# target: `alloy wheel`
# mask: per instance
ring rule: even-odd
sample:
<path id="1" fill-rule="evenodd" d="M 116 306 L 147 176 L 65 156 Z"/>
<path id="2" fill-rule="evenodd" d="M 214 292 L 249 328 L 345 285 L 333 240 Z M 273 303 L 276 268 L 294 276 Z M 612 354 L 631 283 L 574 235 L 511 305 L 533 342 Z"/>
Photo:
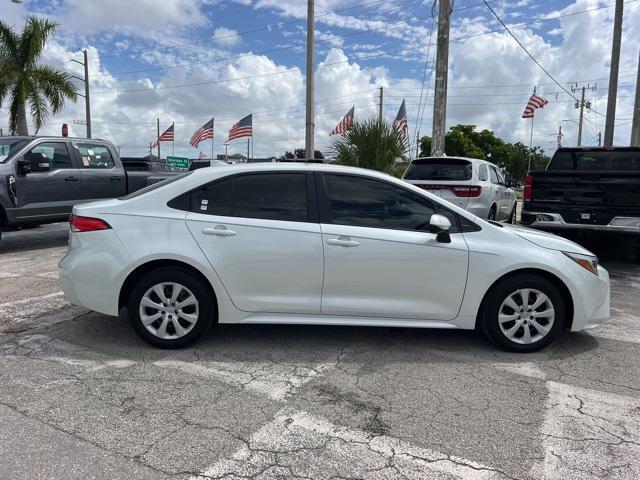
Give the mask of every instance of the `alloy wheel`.
<path id="1" fill-rule="evenodd" d="M 523 288 L 512 292 L 502 303 L 498 311 L 498 321 L 500 329 L 505 337 L 514 343 L 523 344 L 531 344 L 540 341 L 551 331 L 555 318 L 555 313 L 553 304 L 547 295 L 537 289 L 527 289 Z"/>
<path id="2" fill-rule="evenodd" d="M 155 285 L 148 289 L 140 300 L 139 311 L 140 319 L 145 328 L 156 337 L 167 340 L 171 340 L 183 337 L 191 331 L 197 323 L 199 315 L 199 302 L 191 290 L 181 284 L 173 282 L 163 282 Z"/>

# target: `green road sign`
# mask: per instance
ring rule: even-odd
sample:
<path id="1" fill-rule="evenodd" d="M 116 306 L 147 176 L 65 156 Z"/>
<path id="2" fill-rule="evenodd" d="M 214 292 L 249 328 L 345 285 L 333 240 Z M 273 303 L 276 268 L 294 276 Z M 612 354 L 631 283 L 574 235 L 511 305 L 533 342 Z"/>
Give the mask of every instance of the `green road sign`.
<path id="1" fill-rule="evenodd" d="M 187 157 L 167 156 L 166 158 L 166 162 L 167 164 L 179 169 L 188 169 L 189 167 L 189 160 Z"/>

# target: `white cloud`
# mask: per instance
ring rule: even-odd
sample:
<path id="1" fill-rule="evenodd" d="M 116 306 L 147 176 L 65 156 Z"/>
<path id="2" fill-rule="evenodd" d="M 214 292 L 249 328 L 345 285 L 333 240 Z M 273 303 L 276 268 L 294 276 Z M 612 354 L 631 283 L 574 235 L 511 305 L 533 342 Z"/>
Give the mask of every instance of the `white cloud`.
<path id="1" fill-rule="evenodd" d="M 229 47 L 237 45 L 240 41 L 240 37 L 237 30 L 232 29 L 224 27 L 219 27 L 214 30 L 213 39 L 218 45 L 225 47 Z"/>

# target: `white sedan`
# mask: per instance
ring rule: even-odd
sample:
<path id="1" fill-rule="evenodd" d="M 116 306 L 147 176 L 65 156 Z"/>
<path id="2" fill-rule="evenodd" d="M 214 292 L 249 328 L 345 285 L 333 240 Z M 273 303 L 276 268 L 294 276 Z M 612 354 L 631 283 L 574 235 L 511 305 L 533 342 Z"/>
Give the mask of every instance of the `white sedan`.
<path id="1" fill-rule="evenodd" d="M 68 252 L 59 265 L 60 282 L 69 302 L 112 316 L 126 312 L 136 333 L 150 344 L 164 348 L 185 347 L 206 333 L 214 323 L 390 326 L 480 330 L 499 347 L 518 352 L 535 351 L 553 342 L 563 330 L 578 331 L 595 327 L 609 316 L 609 276 L 593 254 L 572 242 L 550 234 L 487 222 L 437 196 L 387 175 L 363 169 L 300 163 L 296 164 L 253 164 L 201 169 L 155 184 L 126 197 L 74 206 Z"/>

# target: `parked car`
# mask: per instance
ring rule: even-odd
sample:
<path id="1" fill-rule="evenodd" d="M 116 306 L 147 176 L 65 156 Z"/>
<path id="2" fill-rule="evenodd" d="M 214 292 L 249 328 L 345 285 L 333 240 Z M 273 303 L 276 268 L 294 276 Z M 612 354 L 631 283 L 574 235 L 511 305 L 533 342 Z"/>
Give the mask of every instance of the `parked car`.
<path id="1" fill-rule="evenodd" d="M 74 205 L 78 203 L 122 196 L 177 173 L 171 172 L 129 170 L 123 166 L 116 149 L 110 142 L 94 139 L 28 136 L 0 137 L 0 177 L 4 180 L 0 186 L 0 217 L 4 228 L 48 223 L 67 220 Z"/>
<path id="2" fill-rule="evenodd" d="M 459 157 L 429 157 L 414 159 L 408 167 L 403 176 L 404 180 L 430 192 L 468 211 L 481 218 L 486 219 L 514 223 L 516 214 L 516 192 L 508 187 L 500 169 L 490 162 L 478 159 Z"/>
<path id="3" fill-rule="evenodd" d="M 126 314 L 138 335 L 151 344 L 163 348 L 185 347 L 207 332 L 213 323 L 353 325 L 469 329 L 480 328 L 497 346 L 526 353 L 548 345 L 565 329 L 577 331 L 595 327 L 609 316 L 609 277 L 594 255 L 577 244 L 550 234 L 485 221 L 439 197 L 393 177 L 368 170 L 331 165 L 274 163 L 237 165 L 196 170 L 121 198 L 74 207 L 68 252 L 59 264 L 59 279 L 68 301 L 108 315 Z"/>
<path id="4" fill-rule="evenodd" d="M 177 172 L 178 170 L 171 165 L 169 165 L 164 161 L 156 160 L 158 159 L 151 160 L 147 158 L 120 157 L 124 167 L 127 172 L 137 171 L 156 172 Z"/>
<path id="5" fill-rule="evenodd" d="M 599 232 L 630 235 L 640 240 L 640 147 L 616 147 L 612 148 L 590 147 L 558 148 L 544 171 L 530 171 L 525 183 L 522 223 L 531 227 L 554 231 Z M 637 256 L 640 261 L 640 248 Z"/>

